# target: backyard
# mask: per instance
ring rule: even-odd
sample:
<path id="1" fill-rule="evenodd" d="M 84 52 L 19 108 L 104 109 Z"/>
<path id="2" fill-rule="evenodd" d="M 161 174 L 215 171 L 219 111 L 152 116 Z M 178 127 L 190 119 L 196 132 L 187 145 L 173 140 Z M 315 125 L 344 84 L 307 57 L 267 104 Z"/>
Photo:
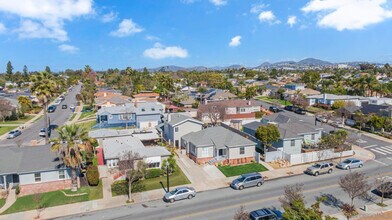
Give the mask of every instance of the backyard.
<path id="1" fill-rule="evenodd" d="M 101 181 L 98 186 L 94 187 L 88 186 L 81 187 L 77 192 L 71 192 L 71 190 L 62 190 L 49 192 L 41 194 L 40 204 L 34 201 L 33 195 L 23 196 L 18 198 L 14 204 L 4 212 L 1 214 L 8 214 L 30 210 L 36 209 L 38 205 L 42 204 L 45 208 L 50 207 L 73 203 L 75 203 L 93 200 L 101 199 L 103 197 L 102 186 Z M 65 194 L 69 195 L 76 194 L 83 194 L 78 196 L 66 196 Z"/>
<path id="2" fill-rule="evenodd" d="M 288 101 L 284 100 L 277 99 L 265 96 L 259 96 L 261 97 L 257 97 L 257 99 L 270 103 L 273 103 L 274 104 L 287 106 L 292 105 L 292 103 Z"/>
<path id="3" fill-rule="evenodd" d="M 17 128 L 19 126 L 0 126 L 0 135 L 2 135 L 9 132 L 10 131 Z"/>
<path id="4" fill-rule="evenodd" d="M 218 166 L 218 169 L 227 177 L 238 176 L 242 174 L 250 173 L 255 172 L 261 172 L 269 170 L 262 165 L 257 163 L 251 163 L 249 164 L 234 166 Z"/>

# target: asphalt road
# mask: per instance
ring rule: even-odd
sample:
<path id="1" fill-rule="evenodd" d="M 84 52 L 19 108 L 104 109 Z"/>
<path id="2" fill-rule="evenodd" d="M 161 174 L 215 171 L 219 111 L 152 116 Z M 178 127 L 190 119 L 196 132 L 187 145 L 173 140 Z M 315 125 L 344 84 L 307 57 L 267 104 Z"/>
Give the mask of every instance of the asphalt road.
<path id="1" fill-rule="evenodd" d="M 73 87 L 71 91 L 65 96 L 65 100 L 59 105 L 57 107 L 54 113 L 47 113 L 50 120 L 50 125 L 61 126 L 71 117 L 72 113 L 69 107 L 72 103 L 75 107 L 77 102 L 76 99 L 76 94 L 80 92 L 81 87 L 82 86 L 78 85 Z M 31 145 L 31 140 L 36 140 L 40 142 L 44 141 L 44 138 L 40 137 L 39 134 L 40 129 L 45 128 L 45 124 L 44 117 L 43 117 L 37 121 L 29 127 L 23 130 L 21 135 L 13 139 L 6 139 L 0 141 L 0 147 L 4 147 L 21 145 L 26 146 Z M 58 133 L 52 130 L 51 137 L 57 137 Z M 62 104 L 66 104 L 68 107 L 67 109 L 62 109 Z"/>
<path id="2" fill-rule="evenodd" d="M 322 211 L 326 214 L 333 214 L 341 212 L 338 207 L 344 202 L 350 202 L 346 195 L 340 188 L 338 184 L 339 178 L 347 174 L 349 171 L 335 169 L 332 174 L 327 174 L 316 177 L 304 174 L 265 182 L 264 186 L 245 189 L 241 191 L 225 188 L 198 193 L 192 200 L 184 200 L 173 203 L 166 203 L 161 200 L 154 201 L 115 208 L 61 218 L 65 220 L 78 219 L 82 220 L 131 219 L 136 220 L 141 219 L 145 220 L 168 219 L 193 219 L 202 220 L 206 219 L 210 220 L 231 219 L 238 208 L 243 205 L 246 211 L 251 211 L 262 208 L 270 208 L 282 210 L 279 200 L 279 197 L 283 194 L 284 186 L 299 183 L 304 185 L 304 194 L 308 207 L 315 202 L 317 197 L 323 195 L 327 196 L 328 200 L 321 204 Z M 391 167 L 392 161 L 385 165 L 370 161 L 363 168 L 351 171 L 364 172 L 369 177 L 369 181 L 373 182 L 375 178 L 381 175 L 392 175 Z M 358 207 L 379 202 L 379 197 L 370 192 L 369 199 L 365 200 L 361 199 L 356 199 L 354 204 Z M 162 189 L 162 195 L 164 194 Z"/>

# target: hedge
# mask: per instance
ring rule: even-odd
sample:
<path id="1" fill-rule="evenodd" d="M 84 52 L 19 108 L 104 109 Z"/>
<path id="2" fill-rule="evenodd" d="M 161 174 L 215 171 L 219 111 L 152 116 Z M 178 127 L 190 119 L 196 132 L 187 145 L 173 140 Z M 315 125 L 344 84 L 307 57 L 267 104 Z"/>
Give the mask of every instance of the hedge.
<path id="1" fill-rule="evenodd" d="M 161 169 L 150 169 L 146 171 L 146 173 L 145 178 L 148 179 L 159 177 L 160 177 L 162 173 Z"/>
<path id="2" fill-rule="evenodd" d="M 128 193 L 128 184 L 126 180 L 117 180 L 119 181 L 115 181 L 111 186 L 111 189 L 113 196 L 120 195 L 127 195 Z"/>
<path id="3" fill-rule="evenodd" d="M 97 186 L 99 183 L 99 174 L 98 167 L 96 166 L 90 166 L 87 168 L 86 177 L 87 175 L 88 184 L 91 186 Z"/>

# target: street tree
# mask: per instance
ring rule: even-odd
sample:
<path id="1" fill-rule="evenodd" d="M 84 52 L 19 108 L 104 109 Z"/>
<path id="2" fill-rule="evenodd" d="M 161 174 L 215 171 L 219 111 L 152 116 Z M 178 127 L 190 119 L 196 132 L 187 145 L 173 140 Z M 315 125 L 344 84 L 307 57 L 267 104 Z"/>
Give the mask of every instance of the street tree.
<path id="1" fill-rule="evenodd" d="M 389 177 L 385 176 L 376 179 L 375 184 L 376 190 L 380 193 L 381 199 L 380 204 L 383 205 L 384 199 L 386 194 L 392 192 L 392 179 Z"/>
<path id="2" fill-rule="evenodd" d="M 303 191 L 303 184 L 296 184 L 292 185 L 286 185 L 284 188 L 284 192 L 283 196 L 279 198 L 279 200 L 283 208 L 288 207 L 290 207 L 294 201 L 303 201 L 305 197 L 304 198 Z"/>
<path id="3" fill-rule="evenodd" d="M 266 152 L 267 148 L 271 147 L 273 142 L 274 142 L 278 141 L 280 137 L 280 133 L 277 127 L 278 126 L 276 126 L 272 124 L 268 124 L 265 126 L 263 125 L 257 128 L 256 133 L 256 138 L 260 140 L 263 144 L 264 148 L 264 155 Z"/>
<path id="4" fill-rule="evenodd" d="M 129 151 L 121 155 L 119 163 L 118 161 L 119 170 L 126 176 L 126 180 L 128 184 L 128 201 L 132 201 L 132 199 L 131 195 L 134 184 L 145 176 L 147 167 L 146 165 L 138 153 L 134 153 L 130 151 Z"/>
<path id="5" fill-rule="evenodd" d="M 236 212 L 233 218 L 235 220 L 249 220 L 249 214 L 244 208 L 242 204 L 239 209 Z"/>
<path id="6" fill-rule="evenodd" d="M 369 191 L 371 187 L 368 183 L 367 178 L 363 173 L 355 172 L 351 172 L 345 176 L 340 178 L 339 185 L 342 189 L 343 191 L 347 193 L 351 201 L 350 205 L 353 206 L 354 204 L 354 199 L 357 198 L 362 197 L 366 197 L 368 192 Z"/>
<path id="7" fill-rule="evenodd" d="M 43 197 L 41 193 L 36 193 L 32 195 L 32 199 L 35 205 L 36 210 L 37 214 L 38 215 L 34 218 L 36 219 L 40 219 L 40 215 L 44 208 L 45 208 L 45 204 L 42 201 L 42 197 Z"/>

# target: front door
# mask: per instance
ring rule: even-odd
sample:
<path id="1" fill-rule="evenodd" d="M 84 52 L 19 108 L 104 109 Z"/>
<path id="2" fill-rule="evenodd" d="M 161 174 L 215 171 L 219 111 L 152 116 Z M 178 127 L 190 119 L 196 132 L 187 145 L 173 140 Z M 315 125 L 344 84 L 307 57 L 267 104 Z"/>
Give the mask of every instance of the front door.
<path id="1" fill-rule="evenodd" d="M 224 149 L 219 149 L 218 152 L 218 156 L 223 156 L 224 154 Z"/>

